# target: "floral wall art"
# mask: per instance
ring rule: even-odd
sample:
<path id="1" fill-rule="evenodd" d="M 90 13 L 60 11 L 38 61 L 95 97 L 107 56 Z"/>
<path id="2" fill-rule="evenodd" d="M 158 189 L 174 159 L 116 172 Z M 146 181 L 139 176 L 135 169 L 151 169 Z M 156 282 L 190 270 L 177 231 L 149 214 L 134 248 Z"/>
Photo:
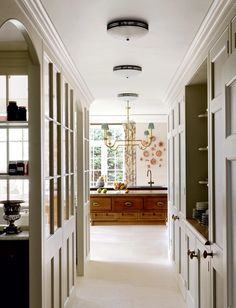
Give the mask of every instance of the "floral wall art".
<path id="1" fill-rule="evenodd" d="M 148 185 L 149 178 L 147 178 L 147 171 L 150 169 L 152 172 L 153 181 L 155 186 L 167 186 L 167 123 L 154 123 L 155 127 L 153 131 L 152 143 L 151 146 L 144 150 L 137 149 L 136 166 L 136 181 L 137 185 Z M 136 132 L 137 138 L 143 138 L 143 132 L 147 125 L 144 123 L 137 123 L 136 128 Z"/>

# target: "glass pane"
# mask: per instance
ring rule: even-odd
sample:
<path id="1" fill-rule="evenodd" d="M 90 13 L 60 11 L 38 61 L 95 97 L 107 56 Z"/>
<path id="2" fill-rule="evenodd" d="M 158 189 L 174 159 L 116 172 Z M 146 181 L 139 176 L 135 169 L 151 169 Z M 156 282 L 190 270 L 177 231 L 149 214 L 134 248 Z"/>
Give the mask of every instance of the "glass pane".
<path id="1" fill-rule="evenodd" d="M 54 151 L 53 155 L 54 161 L 54 175 L 57 175 L 58 174 L 57 167 L 57 150 L 58 146 L 57 141 L 57 124 L 54 124 L 53 131 L 53 151 Z"/>
<path id="2" fill-rule="evenodd" d="M 107 163 L 108 167 L 108 169 L 114 169 L 115 167 L 115 160 L 113 159 L 108 159 Z"/>
<path id="3" fill-rule="evenodd" d="M 6 108 L 6 76 L 0 76 L 0 121 L 6 121 L 6 117 L 7 113 Z"/>
<path id="4" fill-rule="evenodd" d="M 0 151 L 1 155 L 0 164 L 0 173 L 7 173 L 8 166 L 7 165 L 7 143 L 5 142 L 0 142 Z"/>
<path id="5" fill-rule="evenodd" d="M 9 141 L 22 141 L 23 136 L 23 132 L 22 129 L 17 129 L 17 128 L 15 129 L 10 129 L 9 132 Z"/>
<path id="6" fill-rule="evenodd" d="M 45 223 L 44 221 L 45 229 L 45 234 L 47 238 L 50 234 L 50 180 L 45 180 L 45 185 L 44 190 L 45 188 L 44 195 L 44 207 Z"/>
<path id="7" fill-rule="evenodd" d="M 22 129 L 23 133 L 23 139 L 24 141 L 28 141 L 29 137 L 28 136 L 28 129 Z"/>
<path id="8" fill-rule="evenodd" d="M 71 176 L 70 177 L 70 188 L 71 186 L 70 191 L 70 206 L 71 206 L 70 210 L 70 214 L 73 215 L 74 215 L 74 199 L 75 201 L 74 192 L 74 175 L 73 175 Z"/>
<path id="9" fill-rule="evenodd" d="M 70 172 L 73 173 L 74 171 L 74 134 L 72 133 L 70 133 Z"/>
<path id="10" fill-rule="evenodd" d="M 7 130 L 5 129 L 0 129 L 0 141 L 6 141 L 7 139 Z"/>
<path id="11" fill-rule="evenodd" d="M 29 160 L 29 154 L 28 151 L 29 153 L 28 148 L 29 150 L 28 142 L 23 142 L 23 160 L 29 161 L 27 160 Z"/>
<path id="12" fill-rule="evenodd" d="M 63 201 L 64 215 L 64 219 L 67 219 L 67 202 L 66 204 L 67 200 L 66 197 L 68 196 L 66 195 L 67 189 L 67 177 L 63 177 L 62 186 L 63 184 Z"/>
<path id="13" fill-rule="evenodd" d="M 54 186 L 53 184 L 53 204 L 52 204 L 54 209 L 53 213 L 54 217 L 54 231 L 58 228 L 59 224 L 58 215 L 58 203 L 59 205 L 58 196 L 58 192 L 57 181 L 55 178 L 53 181 Z"/>
<path id="14" fill-rule="evenodd" d="M 44 133 L 45 131 L 44 138 L 44 168 L 45 176 L 48 177 L 49 175 L 49 121 L 47 120 L 45 120 L 45 129 Z"/>
<path id="15" fill-rule="evenodd" d="M 101 159 L 94 159 L 94 162 L 93 169 L 101 169 Z"/>
<path id="16" fill-rule="evenodd" d="M 24 205 L 28 205 L 29 199 L 29 181 L 27 180 L 20 180 L 16 179 L 18 180 L 10 180 L 9 183 L 9 189 L 10 199 L 13 200 L 23 200 L 25 201 Z"/>
<path id="17" fill-rule="evenodd" d="M 9 142 L 9 160 L 12 161 L 23 160 L 23 149 L 22 142 Z"/>
<path id="18" fill-rule="evenodd" d="M 9 76 L 9 101 L 16 101 L 18 106 L 23 106 L 28 107 L 28 76 L 23 75 L 21 76 Z"/>
<path id="19" fill-rule="evenodd" d="M 7 197 L 7 180 L 0 180 L 0 200 L 5 200 L 9 199 Z"/>
<path id="20" fill-rule="evenodd" d="M 45 115 L 49 116 L 49 67 L 47 59 L 45 59 L 44 64 L 44 109 Z"/>

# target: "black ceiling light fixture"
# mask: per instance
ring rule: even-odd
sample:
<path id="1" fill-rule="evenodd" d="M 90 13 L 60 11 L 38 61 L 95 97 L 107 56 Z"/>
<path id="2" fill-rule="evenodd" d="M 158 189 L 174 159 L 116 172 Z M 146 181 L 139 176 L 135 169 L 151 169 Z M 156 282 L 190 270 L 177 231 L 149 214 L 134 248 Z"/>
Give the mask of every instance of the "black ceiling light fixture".
<path id="1" fill-rule="evenodd" d="M 137 65 L 118 65 L 113 67 L 113 72 L 118 75 L 119 75 L 128 79 L 129 78 L 138 74 L 142 72 L 142 67 Z"/>
<path id="2" fill-rule="evenodd" d="M 133 39 L 139 38 L 143 36 L 148 32 L 149 28 L 148 23 L 144 21 L 139 20 L 127 19 L 118 19 L 112 21 L 107 24 L 107 29 L 108 33 L 118 38 L 123 38 L 127 41 L 129 41 Z"/>

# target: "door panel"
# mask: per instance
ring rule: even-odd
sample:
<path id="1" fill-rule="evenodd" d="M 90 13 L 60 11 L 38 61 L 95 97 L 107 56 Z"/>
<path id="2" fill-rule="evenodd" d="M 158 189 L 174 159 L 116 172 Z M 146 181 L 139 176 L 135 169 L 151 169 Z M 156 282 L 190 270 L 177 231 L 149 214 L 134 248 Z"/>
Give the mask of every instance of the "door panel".
<path id="1" fill-rule="evenodd" d="M 235 293 L 236 283 L 236 231 L 235 223 L 236 215 L 236 172 L 236 129 L 235 125 L 236 119 L 236 52 L 233 52 L 225 64 L 223 72 L 223 77 L 224 83 L 222 88 L 225 90 L 223 107 L 225 119 L 224 142 L 224 182 L 224 202 L 226 210 L 226 224 L 225 231 L 227 240 L 225 244 L 224 266 L 225 270 L 225 274 L 224 287 L 226 295 L 225 303 L 232 308 L 236 308 L 236 297 Z"/>
<path id="2" fill-rule="evenodd" d="M 224 81 L 223 70 L 226 62 L 229 56 L 229 31 L 227 27 L 210 52 L 210 105 L 210 118 L 209 163 L 210 206 L 211 210 L 210 215 L 210 233 L 211 251 L 207 251 L 212 255 L 206 255 L 206 260 L 211 263 L 211 307 L 226 307 L 225 298 L 226 291 L 224 281 L 225 274 L 223 271 L 223 262 L 226 251 L 226 220 L 224 187 L 225 181 L 224 177 L 225 173 L 224 160 L 224 140 L 225 120 L 223 104 L 224 106 Z"/>

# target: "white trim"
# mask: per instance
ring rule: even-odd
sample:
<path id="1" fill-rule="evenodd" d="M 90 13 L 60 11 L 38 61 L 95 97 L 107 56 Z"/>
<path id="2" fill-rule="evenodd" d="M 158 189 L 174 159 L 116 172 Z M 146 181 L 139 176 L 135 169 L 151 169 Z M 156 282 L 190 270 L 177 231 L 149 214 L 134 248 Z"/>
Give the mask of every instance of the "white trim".
<path id="1" fill-rule="evenodd" d="M 220 20 L 222 20 L 228 12 L 231 7 L 235 4 L 235 0 L 215 0 L 210 8 L 201 25 L 193 41 L 184 58 L 173 77 L 169 85 L 163 98 L 163 101 L 168 103 L 170 105 L 178 94 L 179 89 L 188 81 L 187 77 L 192 76 L 188 73 L 193 73 L 196 67 L 197 60 L 203 56 L 207 57 L 207 47 L 214 36 L 215 38 L 215 33 L 218 26 L 219 26 Z"/>
<path id="2" fill-rule="evenodd" d="M 73 62 L 67 50 L 55 28 L 47 13 L 42 4 L 40 0 L 16 0 L 17 3 L 26 16 L 26 17 L 30 19 L 36 30 L 53 52 L 58 58 L 61 63 L 63 68 L 72 78 L 81 95 L 82 95 L 84 99 L 83 103 L 85 102 L 86 106 L 90 105 L 94 99 L 94 98 L 80 73 Z"/>

